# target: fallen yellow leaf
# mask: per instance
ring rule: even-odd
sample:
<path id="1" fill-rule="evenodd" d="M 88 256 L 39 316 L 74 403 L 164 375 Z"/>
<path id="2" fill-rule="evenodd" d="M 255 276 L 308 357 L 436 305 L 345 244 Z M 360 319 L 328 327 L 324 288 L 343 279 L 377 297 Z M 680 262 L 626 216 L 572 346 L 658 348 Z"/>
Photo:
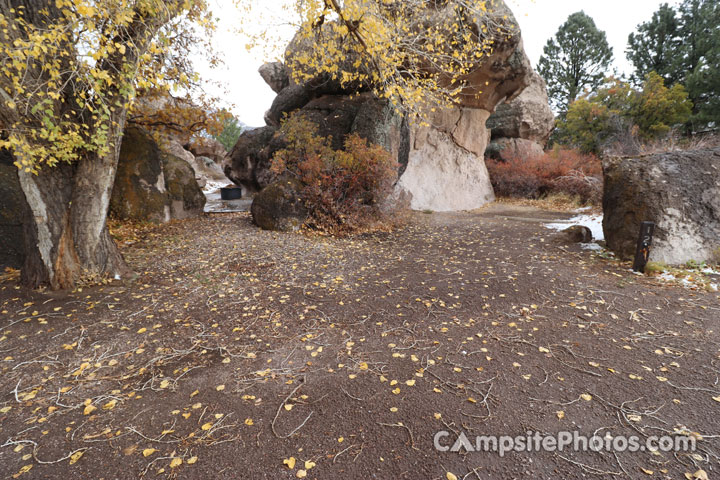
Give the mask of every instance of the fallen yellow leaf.
<path id="1" fill-rule="evenodd" d="M 157 451 L 156 449 L 152 448 L 148 448 L 143 450 L 142 455 L 145 457 L 147 457 L 151 455 Z"/>
<path id="2" fill-rule="evenodd" d="M 72 465 L 76 463 L 83 455 L 84 453 L 84 451 L 77 451 L 70 456 L 70 459 L 69 464 Z"/>
<path id="3" fill-rule="evenodd" d="M 289 457 L 291 458 L 285 459 L 283 460 L 283 464 L 289 466 L 287 467 L 291 470 L 294 469 L 294 468 L 296 464 L 296 459 L 293 457 Z"/>
<path id="4" fill-rule="evenodd" d="M 183 459 L 181 458 L 174 458 L 170 463 L 170 468 L 175 468 L 179 466 L 183 463 Z"/>

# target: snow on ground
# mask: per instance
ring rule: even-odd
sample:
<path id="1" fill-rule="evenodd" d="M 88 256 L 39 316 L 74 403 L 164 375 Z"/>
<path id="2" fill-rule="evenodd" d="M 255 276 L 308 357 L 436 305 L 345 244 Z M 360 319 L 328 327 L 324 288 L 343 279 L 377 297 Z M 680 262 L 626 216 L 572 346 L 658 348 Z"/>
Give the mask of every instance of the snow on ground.
<path id="1" fill-rule="evenodd" d="M 602 214 L 589 215 L 587 214 L 581 214 L 565 220 L 559 220 L 553 223 L 545 224 L 546 227 L 554 230 L 561 231 L 573 225 L 580 225 L 588 227 L 591 231 L 595 242 L 604 241 L 604 234 L 602 226 L 603 216 Z M 584 208 L 579 211 L 585 210 Z"/>

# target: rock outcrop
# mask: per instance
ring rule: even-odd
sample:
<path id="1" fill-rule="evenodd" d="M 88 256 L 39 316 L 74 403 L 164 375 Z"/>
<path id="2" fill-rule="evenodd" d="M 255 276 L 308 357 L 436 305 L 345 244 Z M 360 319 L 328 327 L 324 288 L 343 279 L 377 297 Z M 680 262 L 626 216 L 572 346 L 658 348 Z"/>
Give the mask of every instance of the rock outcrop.
<path id="1" fill-rule="evenodd" d="M 549 105 L 547 90 L 545 82 L 537 73 L 533 72 L 530 80 L 530 85 L 514 100 L 500 104 L 487 121 L 487 128 L 491 130 L 491 141 L 486 152 L 487 157 L 499 159 L 512 157 L 523 158 L 541 155 L 554 127 L 554 115 Z"/>
<path id="2" fill-rule="evenodd" d="M 604 164 L 605 183 L 603 202 L 604 215 L 603 228 L 608 247 L 624 259 L 633 258 L 642 221 L 650 221 L 656 224 L 655 234 L 649 260 L 671 264 L 683 264 L 689 261 L 718 261 L 720 253 L 720 149 L 658 154 L 636 158 L 611 159 Z"/>
<path id="3" fill-rule="evenodd" d="M 22 266 L 25 257 L 24 232 L 24 215 L 27 210 L 25 196 L 18 181 L 17 168 L 10 153 L 4 149 L 0 149 L 0 272 L 6 267 L 18 268 Z"/>
<path id="4" fill-rule="evenodd" d="M 433 114 L 428 127 L 419 122 L 412 122 L 394 112 L 386 103 L 373 96 L 366 84 L 362 87 L 342 85 L 337 81 L 320 76 L 301 85 L 289 80 L 281 90 L 266 115 L 267 127 L 244 132 L 225 162 L 225 174 L 234 182 L 256 191 L 275 181 L 268 171 L 273 153 L 283 146 L 277 130 L 284 115 L 298 110 L 319 126 L 319 134 L 332 137 L 335 149 L 341 147 L 347 134 L 355 133 L 388 149 L 400 165 L 395 198 L 410 198 L 411 208 L 419 210 L 449 211 L 475 209 L 495 198 L 484 161 L 484 154 L 490 137 L 485 123 L 498 103 L 515 97 L 530 83 L 532 70 L 524 51 L 518 27 L 516 33 L 503 37 L 495 43 L 493 51 L 467 78 L 469 86 L 459 95 L 460 105 L 454 109 Z M 282 65 L 275 63 L 262 68 L 263 77 L 273 89 L 279 88 L 289 76 Z M 314 48 L 311 42 L 295 38 L 286 51 L 285 62 L 292 65 L 293 57 Z M 516 21 L 502 1 L 494 3 L 508 17 L 504 20 L 517 27 Z M 344 63 L 357 64 L 356 60 L 347 58 Z M 443 8 L 454 8 L 450 0 Z"/>
<path id="5" fill-rule="evenodd" d="M 159 223 L 201 215 L 205 202 L 205 197 L 195 178 L 195 173 L 187 161 L 162 151 L 152 137 L 148 133 L 137 127 L 127 127 L 122 142 L 118 169 L 110 204 L 110 213 L 118 218 L 157 222 Z"/>

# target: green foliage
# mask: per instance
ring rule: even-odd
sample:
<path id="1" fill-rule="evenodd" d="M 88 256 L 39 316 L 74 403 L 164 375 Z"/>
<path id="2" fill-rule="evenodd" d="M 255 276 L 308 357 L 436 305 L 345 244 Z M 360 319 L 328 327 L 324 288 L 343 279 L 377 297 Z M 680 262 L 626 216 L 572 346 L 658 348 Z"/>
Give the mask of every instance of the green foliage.
<path id="1" fill-rule="evenodd" d="M 397 176 L 397 165 L 386 150 L 379 145 L 371 144 L 357 135 L 350 135 L 346 138 L 343 150 L 332 150 L 331 139 L 318 136 L 316 125 L 306 119 L 301 115 L 297 114 L 288 118 L 283 124 L 281 131 L 287 144 L 286 148 L 275 153 L 272 162 L 272 172 L 282 177 L 289 175 L 299 179 L 303 185 L 302 196 L 311 214 L 310 224 L 320 230 L 338 234 L 348 233 L 366 228 L 383 217 L 380 206 L 390 193 Z"/>
<path id="2" fill-rule="evenodd" d="M 636 33 L 631 33 L 628 38 L 627 58 L 631 61 L 635 68 L 632 78 L 636 84 L 641 84 L 649 73 L 653 71 L 658 73 L 665 81 L 666 85 L 672 85 L 681 79 L 681 73 L 677 68 L 677 61 L 682 43 L 680 36 L 680 23 L 675 9 L 666 4 L 662 4 L 658 10 L 653 15 L 652 19 L 639 25 Z"/>
<path id="3" fill-rule="evenodd" d="M 572 102 L 586 89 L 593 89 L 602 83 L 613 57 L 612 49 L 608 44 L 605 32 L 598 30 L 592 18 L 581 11 L 571 15 L 559 29 L 554 38 L 549 39 L 544 49 L 538 65 L 538 71 L 547 83 L 549 95 L 554 108 L 564 113 Z"/>
<path id="4" fill-rule="evenodd" d="M 627 83 L 614 78 L 608 79 L 605 84 L 595 92 L 577 100 L 570 107 L 565 117 L 558 124 L 558 143 L 575 147 L 587 153 L 601 154 L 605 146 L 619 139 L 619 135 L 629 132 L 639 140 L 645 142 L 659 139 L 668 134 L 673 127 L 684 124 L 690 117 L 692 105 L 688 98 L 688 93 L 682 85 L 677 84 L 667 89 L 662 78 L 656 72 L 651 72 L 646 78 L 641 90 L 634 89 Z"/>
<path id="5" fill-rule="evenodd" d="M 685 123 L 690 117 L 692 110 L 692 103 L 688 98 L 688 93 L 682 85 L 676 84 L 669 88 L 665 86 L 662 78 L 655 71 L 647 75 L 642 91 L 630 96 L 630 105 L 629 117 L 638 128 L 640 136 L 645 140 L 656 139 L 668 133 L 673 126 Z"/>
<path id="6" fill-rule="evenodd" d="M 699 131 L 720 126 L 720 33 L 720 4 L 715 0 L 683 0 L 676 9 L 663 4 L 650 21 L 639 25 L 636 33 L 630 35 L 627 56 L 635 67 L 633 78 L 637 83 L 653 70 L 665 80 L 666 85 L 671 87 L 678 83 L 684 85 L 694 106 L 688 125 L 688 131 Z"/>
<path id="7" fill-rule="evenodd" d="M 213 135 L 213 138 L 222 144 L 228 152 L 234 147 L 240 135 L 242 134 L 246 127 L 236 118 L 231 116 L 226 119 L 223 124 L 223 128 L 220 134 L 216 135 Z"/>

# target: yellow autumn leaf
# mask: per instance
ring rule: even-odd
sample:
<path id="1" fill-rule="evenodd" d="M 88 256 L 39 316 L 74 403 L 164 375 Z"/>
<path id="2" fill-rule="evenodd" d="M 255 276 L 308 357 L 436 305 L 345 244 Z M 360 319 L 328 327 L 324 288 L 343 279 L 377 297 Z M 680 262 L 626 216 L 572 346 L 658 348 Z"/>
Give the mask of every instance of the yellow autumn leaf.
<path id="1" fill-rule="evenodd" d="M 716 396 L 718 397 L 713 397 L 713 400 L 720 403 L 720 396 Z"/>
<path id="2" fill-rule="evenodd" d="M 181 465 L 183 462 L 182 458 L 174 458 L 170 463 L 170 468 L 175 468 Z"/>
<path id="3" fill-rule="evenodd" d="M 83 455 L 84 453 L 84 451 L 77 451 L 70 456 L 70 459 L 69 464 L 72 465 L 76 463 Z"/>
<path id="4" fill-rule="evenodd" d="M 223 391 L 225 389 L 225 385 L 218 385 L 216 388 L 217 391 Z"/>
<path id="5" fill-rule="evenodd" d="M 297 474 L 296 472 L 296 477 L 299 478 L 305 478 L 307 475 L 307 471 L 305 470 L 298 470 Z"/>
<path id="6" fill-rule="evenodd" d="M 206 423 L 201 426 L 201 430 L 206 431 L 210 430 L 212 427 L 213 426 L 212 423 Z"/>
<path id="7" fill-rule="evenodd" d="M 142 455 L 145 457 L 147 457 L 151 455 L 157 451 L 156 449 L 152 448 L 148 448 L 143 450 Z"/>
<path id="8" fill-rule="evenodd" d="M 189 465 L 195 464 L 197 462 L 198 458 L 197 456 L 194 456 L 190 458 L 185 462 Z"/>
<path id="9" fill-rule="evenodd" d="M 316 466 L 316 463 L 308 460 L 307 462 L 306 460 L 304 464 L 305 470 L 309 470 Z"/>
<path id="10" fill-rule="evenodd" d="M 170 384 L 170 381 L 166 379 L 164 380 L 162 380 L 160 384 L 160 388 L 163 389 L 167 388 Z"/>
<path id="11" fill-rule="evenodd" d="M 560 411 L 556 411 L 557 418 L 559 419 L 563 419 L 565 416 L 565 412 L 561 410 Z"/>
<path id="12" fill-rule="evenodd" d="M 103 404 L 103 410 L 111 410 L 116 406 L 117 402 L 117 401 L 113 399 L 105 404 L 104 406 Z"/>
<path id="13" fill-rule="evenodd" d="M 30 464 L 22 467 L 17 473 L 13 475 L 13 478 L 17 478 L 21 476 L 22 474 L 26 473 L 34 467 L 32 466 L 34 465 Z"/>
<path id="14" fill-rule="evenodd" d="M 4 413 L 2 414 L 9 412 L 12 408 L 11 406 L 7 406 L 0 409 L 0 413 Z"/>
<path id="15" fill-rule="evenodd" d="M 255 425 L 254 424 L 254 423 L 252 419 L 251 418 L 247 418 L 244 423 L 249 426 Z"/>
<path id="16" fill-rule="evenodd" d="M 291 458 L 285 459 L 283 460 L 283 464 L 289 466 L 287 467 L 291 470 L 294 469 L 294 468 L 296 464 L 296 459 L 293 457 L 289 457 Z"/>
<path id="17" fill-rule="evenodd" d="M 87 405 L 84 409 L 84 415 L 88 415 L 97 410 L 97 407 L 96 407 L 92 405 Z"/>
<path id="18" fill-rule="evenodd" d="M 291 409 L 295 406 L 291 404 L 285 404 L 284 407 L 285 410 L 288 411 L 293 410 Z"/>
<path id="19" fill-rule="evenodd" d="M 592 400 L 592 396 L 589 394 L 583 394 L 579 397 L 582 399 L 586 401 L 590 401 Z"/>
<path id="20" fill-rule="evenodd" d="M 454 474 L 450 472 L 447 472 L 446 475 L 446 479 L 449 480 L 458 480 L 457 476 Z"/>

